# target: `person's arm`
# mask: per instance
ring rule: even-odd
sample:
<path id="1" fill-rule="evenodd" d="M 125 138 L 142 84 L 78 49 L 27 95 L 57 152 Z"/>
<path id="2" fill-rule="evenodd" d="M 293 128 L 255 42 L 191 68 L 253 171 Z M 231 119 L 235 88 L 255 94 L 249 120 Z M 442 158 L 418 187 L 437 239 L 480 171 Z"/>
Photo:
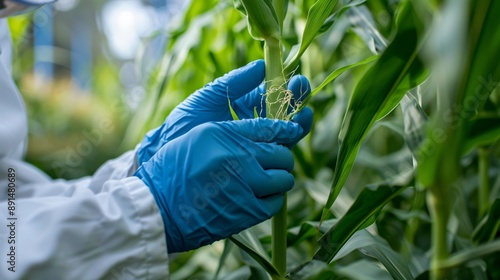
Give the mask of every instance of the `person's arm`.
<path id="1" fill-rule="evenodd" d="M 0 249 L 2 253 L 0 265 L 0 279 L 164 279 L 168 277 L 168 259 L 163 221 L 149 188 L 137 177 L 121 177 L 120 165 L 129 163 L 128 158 L 133 154 L 126 154 L 120 158 L 108 162 L 92 177 L 71 181 L 45 179 L 30 165 L 17 161 L 4 159 L 0 163 L 0 234 Z"/>

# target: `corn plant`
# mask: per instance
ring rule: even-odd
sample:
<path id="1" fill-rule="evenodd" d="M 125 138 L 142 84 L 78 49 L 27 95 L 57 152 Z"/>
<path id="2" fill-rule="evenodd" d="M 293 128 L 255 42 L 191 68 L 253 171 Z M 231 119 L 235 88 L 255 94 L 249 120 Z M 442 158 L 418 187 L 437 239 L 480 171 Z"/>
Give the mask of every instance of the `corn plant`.
<path id="1" fill-rule="evenodd" d="M 279 279 L 400 279 L 499 278 L 500 222 L 500 97 L 498 87 L 500 68 L 495 59 L 500 53 L 500 18 L 494 15 L 500 11 L 499 1 L 450 0 L 446 1 L 334 0 L 238 0 L 234 1 L 192 1 L 178 27 L 173 29 L 164 59 L 148 77 L 149 94 L 137 121 L 144 130 L 137 130 L 138 123 L 131 125 L 130 139 L 136 139 L 146 130 L 159 124 L 173 107 L 188 94 L 229 70 L 263 57 L 266 62 L 266 117 L 288 120 L 306 104 L 314 109 L 315 122 L 311 134 L 294 148 L 296 186 L 288 195 L 288 202 L 273 219 L 209 247 L 180 255 L 171 262 L 172 278 Z M 286 89 L 287 78 L 299 73 L 309 77 L 314 90 L 302 103 L 290 103 L 291 95 Z"/>

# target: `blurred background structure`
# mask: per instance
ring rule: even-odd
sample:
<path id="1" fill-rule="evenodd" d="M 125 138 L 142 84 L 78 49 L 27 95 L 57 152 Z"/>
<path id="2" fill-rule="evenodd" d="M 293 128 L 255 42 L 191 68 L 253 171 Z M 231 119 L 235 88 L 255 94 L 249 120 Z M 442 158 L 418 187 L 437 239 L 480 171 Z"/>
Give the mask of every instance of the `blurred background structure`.
<path id="1" fill-rule="evenodd" d="M 27 159 L 55 178 L 76 178 L 91 174 L 105 161 L 113 158 L 132 147 L 121 142 L 130 117 L 144 97 L 144 81 L 149 69 L 153 69 L 164 53 L 169 22 L 183 7 L 182 0 L 115 0 L 99 1 L 61 0 L 54 4 L 46 6 L 30 14 L 10 18 L 9 22 L 14 42 L 14 77 L 25 100 L 29 116 L 29 145 Z"/>

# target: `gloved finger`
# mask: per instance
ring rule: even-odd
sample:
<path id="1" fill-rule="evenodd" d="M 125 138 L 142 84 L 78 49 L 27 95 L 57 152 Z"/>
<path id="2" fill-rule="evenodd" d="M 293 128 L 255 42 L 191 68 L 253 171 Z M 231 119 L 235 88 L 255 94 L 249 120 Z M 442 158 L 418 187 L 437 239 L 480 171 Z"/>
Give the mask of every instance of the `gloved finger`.
<path id="1" fill-rule="evenodd" d="M 216 106 L 227 105 L 228 100 L 233 101 L 253 90 L 261 84 L 265 75 L 265 64 L 263 60 L 256 60 L 240 68 L 234 70 L 230 72 L 210 83 L 196 93 L 196 97 L 197 101 L 204 101 L 208 104 Z"/>
<path id="2" fill-rule="evenodd" d="M 266 171 L 250 174 L 253 175 L 245 180 L 254 193 L 256 197 L 260 198 L 272 195 L 286 192 L 292 189 L 294 185 L 294 178 L 292 174 L 287 171 L 279 169 L 264 170 Z"/>
<path id="3" fill-rule="evenodd" d="M 254 155 L 257 161 L 264 170 L 273 169 L 281 169 L 290 172 L 293 170 L 294 164 L 294 158 L 292 152 L 287 148 L 281 145 L 265 143 L 257 143 L 258 150 L 257 148 L 254 152 Z"/>
<path id="4" fill-rule="evenodd" d="M 313 114 L 312 110 L 308 107 L 305 107 L 294 116 L 293 121 L 299 124 L 303 130 L 303 131 L 297 142 L 292 143 L 287 147 L 292 148 L 303 138 L 311 131 L 313 122 Z"/>
<path id="5" fill-rule="evenodd" d="M 308 107 L 305 107 L 299 112 L 294 116 L 293 121 L 297 123 L 302 127 L 303 131 L 301 137 L 302 138 L 306 136 L 311 130 L 313 122 L 313 114 L 312 110 Z"/>
<path id="6" fill-rule="evenodd" d="M 283 204 L 284 198 L 283 194 L 277 194 L 271 196 L 260 199 L 258 200 L 260 201 L 262 206 L 268 215 L 268 219 L 269 218 L 275 215 L 282 208 Z"/>
<path id="7" fill-rule="evenodd" d="M 241 118 L 254 118 L 254 107 L 259 117 L 266 117 L 265 111 L 266 107 L 265 102 L 265 97 L 264 95 L 266 91 L 265 84 L 261 83 L 260 85 L 248 93 L 244 95 L 232 103 L 233 108 L 237 114 Z"/>
<path id="8" fill-rule="evenodd" d="M 288 89 L 293 92 L 294 97 L 289 107 L 289 113 L 293 107 L 294 109 L 296 105 L 296 104 L 300 104 L 310 93 L 311 92 L 311 88 L 310 84 L 308 80 L 305 76 L 300 75 L 296 75 L 291 78 L 288 83 Z"/>
<path id="9" fill-rule="evenodd" d="M 271 143 L 275 142 L 279 144 L 290 144 L 299 141 L 303 131 L 302 127 L 298 124 L 293 122 L 261 118 L 257 118 L 255 119 L 248 119 L 233 121 L 218 122 L 218 124 L 254 142 L 260 142 Z"/>

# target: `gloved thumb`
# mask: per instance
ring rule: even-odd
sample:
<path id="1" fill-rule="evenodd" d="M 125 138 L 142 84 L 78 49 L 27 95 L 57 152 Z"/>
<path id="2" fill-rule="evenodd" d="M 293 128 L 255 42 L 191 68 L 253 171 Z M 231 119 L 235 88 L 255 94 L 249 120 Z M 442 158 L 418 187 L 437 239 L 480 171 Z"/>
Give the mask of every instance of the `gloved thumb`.
<path id="1" fill-rule="evenodd" d="M 299 124 L 303 130 L 303 131 L 298 141 L 294 142 L 287 146 L 291 149 L 292 148 L 303 138 L 311 131 L 313 122 L 313 114 L 312 110 L 308 107 L 305 107 L 299 112 L 294 116 L 293 120 L 294 122 Z"/>
<path id="2" fill-rule="evenodd" d="M 303 109 L 294 116 L 293 121 L 297 123 L 302 127 L 303 131 L 302 136 L 301 134 L 301 139 L 304 137 L 311 131 L 313 122 L 313 114 L 312 110 L 308 107 L 304 107 Z"/>
<path id="3" fill-rule="evenodd" d="M 218 122 L 218 124 L 254 142 L 276 143 L 286 145 L 298 142 L 303 134 L 303 128 L 297 123 L 286 121 L 263 118 L 257 118 L 253 119 L 246 119 L 235 121 Z"/>

